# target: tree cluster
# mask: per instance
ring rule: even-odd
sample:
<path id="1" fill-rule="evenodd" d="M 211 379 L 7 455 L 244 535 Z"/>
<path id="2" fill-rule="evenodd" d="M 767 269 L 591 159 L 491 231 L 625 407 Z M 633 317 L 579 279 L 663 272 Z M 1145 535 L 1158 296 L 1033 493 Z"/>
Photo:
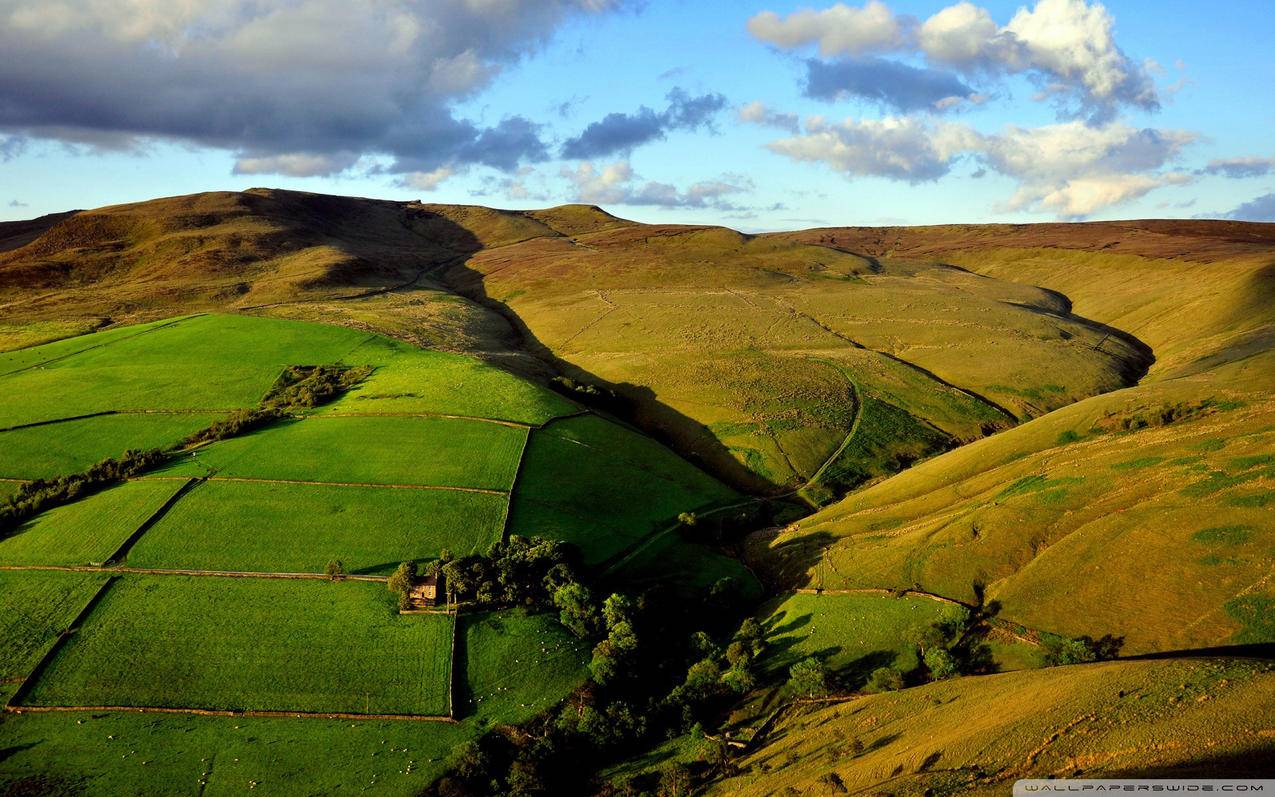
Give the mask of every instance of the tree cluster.
<path id="1" fill-rule="evenodd" d="M 49 508 L 76 500 L 109 485 L 123 481 L 164 461 L 167 456 L 159 449 L 144 450 L 130 449 L 117 458 L 106 458 L 80 473 L 48 479 L 40 479 L 25 483 L 0 506 L 0 532 L 10 532 L 30 518 Z"/>

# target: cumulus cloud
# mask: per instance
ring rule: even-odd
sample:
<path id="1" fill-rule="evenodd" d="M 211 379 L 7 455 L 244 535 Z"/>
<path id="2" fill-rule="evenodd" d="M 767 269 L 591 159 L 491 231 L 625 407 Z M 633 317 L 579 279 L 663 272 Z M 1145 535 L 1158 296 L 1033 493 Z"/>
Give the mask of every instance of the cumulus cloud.
<path id="1" fill-rule="evenodd" d="M 895 15 L 885 5 L 875 0 L 860 8 L 838 4 L 822 11 L 802 10 L 783 18 L 769 11 L 751 18 L 749 28 L 755 37 L 777 46 L 791 49 L 817 43 L 822 56 L 880 54 L 921 55 L 934 64 L 987 80 L 1022 73 L 1041 86 L 1037 98 L 1057 100 L 1064 116 L 1086 116 L 1096 123 L 1112 120 L 1120 107 L 1127 106 L 1148 110 L 1159 109 L 1159 97 L 1147 65 L 1131 60 L 1114 41 L 1114 19 L 1102 4 L 1085 0 L 1038 0 L 1032 8 L 1022 8 L 1003 26 L 998 25 L 987 10 L 966 0 L 945 8 L 919 24 L 909 17 Z M 901 69 L 916 69 L 896 62 Z"/>
<path id="2" fill-rule="evenodd" d="M 1034 128 L 1008 127 L 996 134 L 983 134 L 964 124 L 930 123 L 911 117 L 891 117 L 881 120 L 846 120 L 837 124 L 811 119 L 805 133 L 769 143 L 770 150 L 795 160 L 822 163 L 849 176 L 871 176 L 916 183 L 936 180 L 948 173 L 959 158 L 969 158 L 989 170 L 1014 179 L 1019 186 L 1006 204 L 1007 209 L 1051 212 L 1064 217 L 1082 217 L 1141 196 L 1160 186 L 1188 183 L 1193 177 L 1166 169 L 1196 137 L 1186 131 L 1142 129 L 1115 123 L 1097 127 L 1075 121 Z"/>
<path id="3" fill-rule="evenodd" d="M 795 133 L 800 132 L 800 123 L 797 114 L 775 112 L 760 101 L 754 101 L 743 106 L 738 110 L 737 118 L 742 122 L 768 127 L 773 127 Z"/>
<path id="4" fill-rule="evenodd" d="M 608 156 L 623 152 L 631 152 L 635 147 L 663 138 L 672 130 L 693 130 L 710 124 L 713 118 L 726 104 L 726 98 L 716 92 L 693 97 L 680 89 L 674 89 L 666 96 L 669 104 L 665 110 L 658 112 L 644 105 L 633 113 L 612 113 L 586 127 L 579 135 L 568 140 L 562 148 L 562 157 L 576 159 L 588 159 Z"/>
<path id="5" fill-rule="evenodd" d="M 429 171 L 419 171 L 409 172 L 403 175 L 400 181 L 400 185 L 425 191 L 434 191 L 444 182 L 457 174 L 457 170 L 451 166 L 442 166 Z"/>
<path id="6" fill-rule="evenodd" d="M 1268 193 L 1243 204 L 1226 214 L 1225 218 L 1236 220 L 1266 222 L 1275 222 L 1275 193 Z"/>
<path id="7" fill-rule="evenodd" d="M 590 161 L 583 161 L 573 169 L 563 168 L 561 173 L 573 187 L 577 201 L 597 204 L 654 206 L 669 208 L 701 208 L 710 207 L 722 210 L 741 210 L 728 197 L 752 191 L 751 181 L 737 175 L 724 175 L 720 179 L 697 182 L 683 191 L 671 184 L 654 181 L 643 181 L 636 175 L 627 161 L 618 161 L 599 168 Z"/>
<path id="8" fill-rule="evenodd" d="M 807 60 L 806 97 L 828 101 L 835 101 L 848 97 L 862 98 L 901 112 L 924 110 L 941 111 L 955 107 L 964 100 L 975 101 L 979 95 L 952 73 L 913 66 L 879 57 L 866 57 L 827 62 L 814 59 Z"/>
<path id="9" fill-rule="evenodd" d="M 0 51 L 6 54 L 0 75 L 0 134 L 68 141 L 162 139 L 237 152 L 241 174 L 277 169 L 286 174 L 325 174 L 363 154 L 386 156 L 395 172 L 431 171 L 447 164 L 483 163 L 500 169 L 547 156 L 533 123 L 515 116 L 487 129 L 454 115 L 453 104 L 485 88 L 502 69 L 543 44 L 569 15 L 611 7 L 605 0 L 545 0 L 533 4 L 509 0 L 389 0 L 368 5 L 329 0 L 0 0 Z"/>
<path id="10" fill-rule="evenodd" d="M 914 118 L 888 117 L 881 120 L 848 120 L 833 125 L 819 118 L 809 120 L 804 134 L 771 142 L 767 147 L 772 151 L 795 160 L 825 163 L 838 171 L 851 175 L 882 177 L 916 183 L 935 180 L 947 174 L 956 155 L 972 148 L 977 137 L 968 127 L 947 124 L 932 126 Z"/>
<path id="11" fill-rule="evenodd" d="M 870 0 L 861 8 L 838 3 L 822 11 L 802 9 L 782 18 L 773 12 L 764 11 L 751 18 L 747 24 L 749 32 L 757 38 L 779 47 L 789 49 L 816 43 L 823 56 L 858 55 L 895 50 L 903 46 L 908 38 L 908 24 L 894 15 L 885 4 L 876 0 Z"/>
<path id="12" fill-rule="evenodd" d="M 1220 175 L 1230 178 L 1244 178 L 1265 176 L 1275 171 L 1275 158 L 1247 157 L 1213 160 L 1197 173 L 1212 175 Z"/>

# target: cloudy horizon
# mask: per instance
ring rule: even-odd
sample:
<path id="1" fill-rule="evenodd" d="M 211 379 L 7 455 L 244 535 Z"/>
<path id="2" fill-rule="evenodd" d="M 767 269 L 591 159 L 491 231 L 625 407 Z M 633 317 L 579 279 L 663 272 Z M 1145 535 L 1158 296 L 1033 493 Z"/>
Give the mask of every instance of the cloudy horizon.
<path id="1" fill-rule="evenodd" d="M 1061 0 L 1032 2 L 708 3 L 606 0 L 379 0 L 357 6 L 337 0 L 0 0 L 0 220 L 168 195 L 264 185 L 321 192 L 517 208 L 585 201 L 640 221 L 719 223 L 748 230 L 834 225 L 1200 217 L 1275 221 L 1275 148 L 1269 142 L 1275 57 L 1266 52 L 1274 16 L 1256 2 L 1203 6 Z"/>

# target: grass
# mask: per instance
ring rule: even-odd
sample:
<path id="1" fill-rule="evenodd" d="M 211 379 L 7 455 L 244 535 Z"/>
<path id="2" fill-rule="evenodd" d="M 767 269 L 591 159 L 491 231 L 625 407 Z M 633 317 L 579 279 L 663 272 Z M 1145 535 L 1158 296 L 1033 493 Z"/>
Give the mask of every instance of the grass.
<path id="1" fill-rule="evenodd" d="M 129 448 L 146 449 L 166 447 L 207 426 L 221 416 L 215 414 L 128 414 L 108 415 L 0 432 L 0 474 L 28 479 L 49 478 L 81 471 L 105 458 L 117 456 Z"/>
<path id="2" fill-rule="evenodd" d="M 434 559 L 443 547 L 459 555 L 482 551 L 501 536 L 506 503 L 504 496 L 458 492 L 209 481 L 189 492 L 132 548 L 127 564 L 140 567 L 289 572 L 322 572 L 330 559 L 341 559 L 348 573 L 387 573 L 404 561 Z"/>
<path id="3" fill-rule="evenodd" d="M 758 615 L 767 631 L 768 649 L 761 666 L 774 673 L 783 673 L 794 663 L 808 657 L 817 657 L 851 687 L 860 686 L 875 668 L 892 665 L 907 673 L 918 665 L 913 635 L 954 611 L 953 607 L 925 598 L 909 596 L 899 597 L 868 595 L 832 595 L 794 594 L 772 600 L 762 608 Z"/>
<path id="4" fill-rule="evenodd" d="M 5 642 L 0 648 L 0 701 L 7 701 L 53 643 L 60 633 L 65 630 L 105 580 L 104 576 L 88 573 L 42 572 L 0 572 L 0 638 Z"/>
<path id="5" fill-rule="evenodd" d="M 80 320 L 41 321 L 17 324 L 0 324 L 0 353 L 38 346 L 55 341 L 78 336 L 91 332 L 99 325 L 96 319 Z"/>
<path id="6" fill-rule="evenodd" d="M 30 705 L 120 705 L 328 712 L 446 714 L 449 677 L 451 619 L 443 615 L 399 616 L 384 585 L 358 582 L 290 581 L 164 576 L 128 576 L 115 581 L 81 629 L 58 651 L 27 697 Z"/>
<path id="7" fill-rule="evenodd" d="M 1084 777 L 1201 777 L 1220 772 L 1257 777 L 1270 765 L 1270 743 L 1253 729 L 1265 727 L 1275 696 L 1275 672 L 1266 661 L 1208 660 L 1112 662 L 956 679 L 786 715 L 761 745 L 737 761 L 737 772 L 709 787 L 706 794 L 758 797 L 787 793 L 828 794 L 827 777 L 832 772 L 849 793 L 1004 795 L 1016 779 L 1074 772 L 1081 761 Z"/>
<path id="8" fill-rule="evenodd" d="M 470 358 L 441 352 L 419 350 L 387 339 L 377 338 L 356 349 L 346 357 L 349 362 L 357 364 L 364 361 L 377 363 L 376 372 L 352 391 L 323 410 L 328 413 L 438 413 L 490 418 L 530 424 L 542 424 L 552 418 L 576 411 L 574 405 L 548 390 Z"/>
<path id="9" fill-rule="evenodd" d="M 217 410 L 252 407 L 267 391 L 283 367 L 294 364 L 321 364 L 334 362 L 369 338 L 368 334 L 322 325 L 243 316 L 210 315 L 193 317 L 120 333 L 98 345 L 71 346 L 77 338 L 25 351 L 25 362 L 46 364 L 0 377 L 0 387 L 8 397 L 0 405 L 0 427 L 109 410 L 180 409 Z M 72 356 L 56 359 L 68 351 Z"/>
<path id="10" fill-rule="evenodd" d="M 553 616 L 516 610 L 463 615 L 461 619 L 464 640 L 467 693 L 459 697 L 458 712 L 463 716 L 476 713 L 483 724 L 515 723 L 523 721 L 551 706 L 587 678 L 586 665 L 590 657 L 590 644 L 567 633 Z"/>
<path id="11" fill-rule="evenodd" d="M 7 565 L 70 565 L 101 564 L 108 560 L 133 533 L 182 487 L 183 482 L 176 480 L 134 481 L 125 483 L 70 504 L 52 509 L 27 522 L 11 535 L 0 539 L 0 563 Z"/>
<path id="12" fill-rule="evenodd" d="M 532 433 L 511 507 L 510 526 L 512 533 L 560 538 L 579 546 L 587 563 L 596 565 L 673 522 L 678 514 L 733 500 L 737 494 L 651 440 L 593 415 L 567 419 Z M 578 478 L 581 473 L 590 474 L 587 479 Z"/>
<path id="13" fill-rule="evenodd" d="M 527 430 L 477 421 L 431 418 L 370 417 L 316 417 L 304 420 L 283 422 L 251 434 L 219 442 L 167 469 L 169 473 L 201 475 L 211 470 L 224 477 L 351 483 L 445 486 L 508 491 L 511 486 Z"/>

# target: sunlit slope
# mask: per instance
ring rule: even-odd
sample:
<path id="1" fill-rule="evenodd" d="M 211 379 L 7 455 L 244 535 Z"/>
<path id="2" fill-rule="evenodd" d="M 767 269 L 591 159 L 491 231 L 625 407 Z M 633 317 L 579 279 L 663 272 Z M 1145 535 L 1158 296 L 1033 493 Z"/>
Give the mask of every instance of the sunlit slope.
<path id="1" fill-rule="evenodd" d="M 1138 377 L 1150 360 L 1138 342 L 1069 314 L 1066 300 L 1053 293 L 948 267 L 864 258 L 822 246 L 747 236 L 727 229 L 625 224 L 595 210 L 591 226 L 584 208 L 545 211 L 545 224 L 558 224 L 573 233 L 482 250 L 444 273 L 447 282 L 466 295 L 508 308 L 532 345 L 580 380 L 605 382 L 633 401 L 640 424 L 665 435 L 714 469 L 749 487 L 798 486 L 824 474 L 852 436 L 867 404 L 869 408 L 861 467 L 846 467 L 834 490 L 898 470 L 916 459 L 1087 396 L 1122 387 Z M 889 427 L 890 446 L 872 443 L 872 433 L 883 423 Z M 571 215 L 569 229 L 558 217 Z"/>
<path id="2" fill-rule="evenodd" d="M 708 794 L 747 797 L 751 795 L 851 793 L 1004 795 L 1016 779 L 1028 777 L 1184 777 L 1204 775 L 1256 776 L 1267 773 L 1275 756 L 1275 730 L 1270 722 L 1275 705 L 1275 672 L 1268 663 L 1241 660 L 1201 659 L 1104 663 L 952 680 L 894 693 L 869 696 L 823 708 L 799 710 L 781 719 L 762 745 L 738 762 L 739 773 L 714 783 Z"/>
<path id="3" fill-rule="evenodd" d="M 1017 268 L 1027 279 L 1074 292 L 1088 313 L 1103 323 L 1140 324 L 1136 332 L 1157 346 L 1155 367 L 1137 387 L 1089 399 L 939 457 L 864 490 L 791 528 L 753 539 L 750 551 L 758 566 L 782 583 L 836 588 L 914 587 L 967 602 L 999 600 L 1004 618 L 1056 633 L 1125 636 L 1127 653 L 1275 639 L 1271 578 L 1275 561 L 1275 526 L 1270 520 L 1275 484 L 1275 352 L 1264 337 L 1270 325 L 1270 273 L 1250 241 L 1205 241 L 1202 256 L 1180 251 L 1171 261 L 1163 235 L 1157 238 L 1154 261 L 1136 252 L 1108 254 L 1056 244 L 1052 249 L 994 250 L 1006 274 Z M 953 245 L 934 228 L 930 234 L 950 248 L 928 255 L 976 261 L 987 252 Z"/>

